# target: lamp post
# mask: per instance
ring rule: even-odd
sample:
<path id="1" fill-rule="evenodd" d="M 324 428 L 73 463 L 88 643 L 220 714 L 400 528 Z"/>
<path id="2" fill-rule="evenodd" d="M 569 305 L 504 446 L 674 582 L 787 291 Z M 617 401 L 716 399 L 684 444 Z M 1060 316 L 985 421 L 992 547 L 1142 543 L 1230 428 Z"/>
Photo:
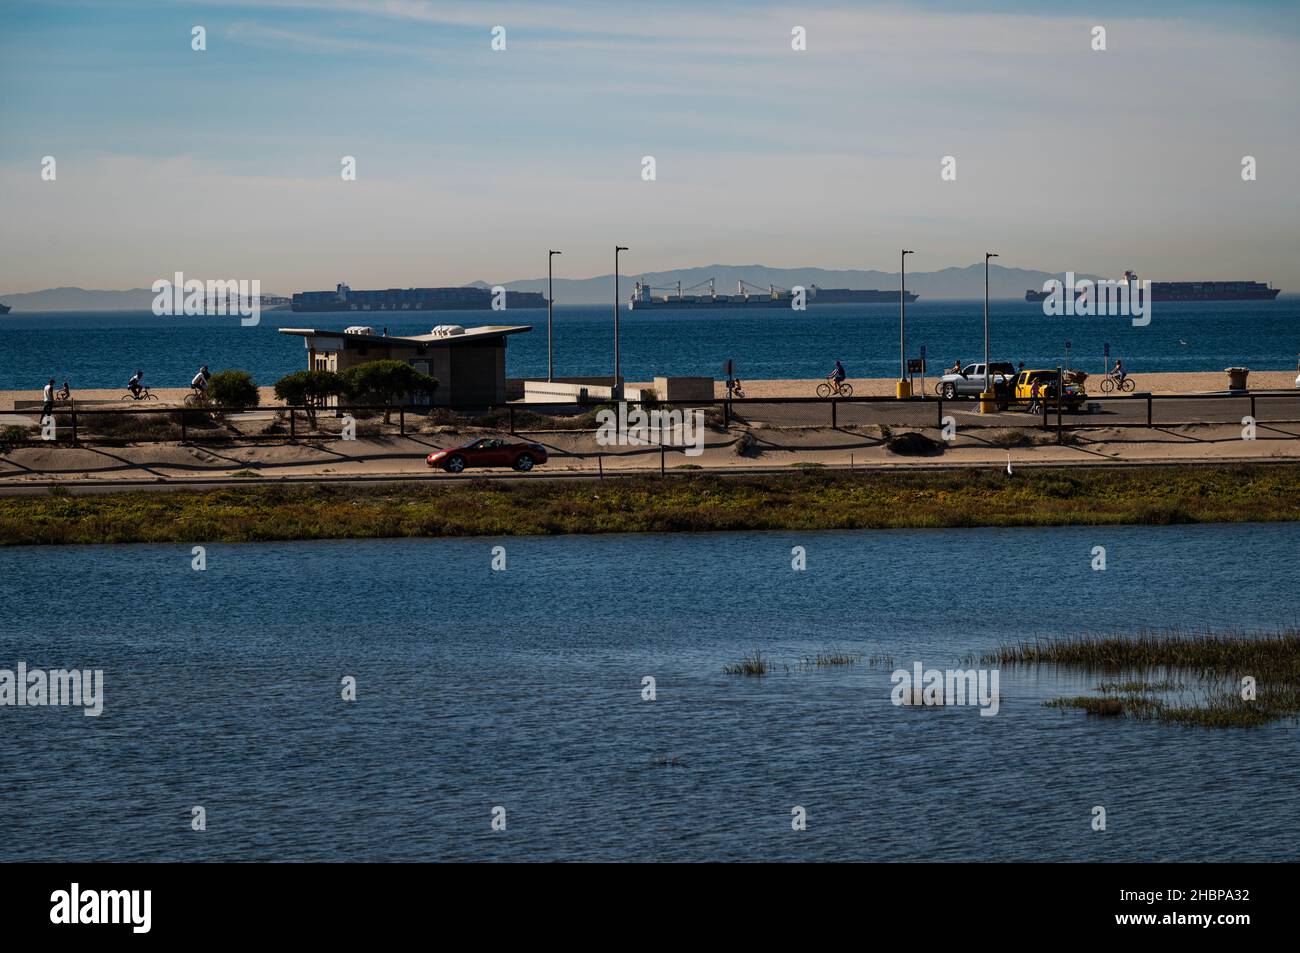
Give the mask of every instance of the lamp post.
<path id="1" fill-rule="evenodd" d="M 910 250 L 900 250 L 900 376 L 896 390 L 896 396 L 900 399 L 911 397 L 911 387 L 907 379 L 905 349 L 905 256 L 914 252 Z"/>
<path id="2" fill-rule="evenodd" d="M 623 396 L 623 390 L 621 377 L 619 329 L 619 252 L 629 249 L 625 246 L 615 246 L 614 289 L 614 399 L 621 400 Z"/>
<path id="3" fill-rule="evenodd" d="M 553 381 L 553 358 L 552 335 L 553 286 L 552 276 L 552 258 L 562 252 L 554 250 L 548 250 L 548 321 L 547 325 L 548 357 L 548 382 Z"/>
<path id="4" fill-rule="evenodd" d="M 980 412 L 985 414 L 993 411 L 994 396 L 992 392 L 989 361 L 989 260 L 993 257 L 999 257 L 997 253 L 991 253 L 985 252 L 984 323 L 984 356 L 985 378 L 984 390 L 981 394 L 980 401 Z"/>

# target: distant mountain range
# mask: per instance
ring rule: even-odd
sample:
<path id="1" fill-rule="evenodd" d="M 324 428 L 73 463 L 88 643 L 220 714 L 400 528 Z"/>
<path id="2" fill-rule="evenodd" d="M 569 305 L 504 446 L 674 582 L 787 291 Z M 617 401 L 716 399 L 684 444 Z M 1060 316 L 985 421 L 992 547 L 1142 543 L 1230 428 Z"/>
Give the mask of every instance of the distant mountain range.
<path id="1" fill-rule="evenodd" d="M 32 292 L 8 294 L 0 293 L 0 302 L 10 306 L 14 313 L 38 311 L 90 311 L 113 310 L 150 311 L 157 294 L 150 289 L 140 288 L 121 290 L 97 290 L 74 287 L 59 287 Z M 277 297 L 269 292 L 263 292 L 265 297 Z"/>
<path id="2" fill-rule="evenodd" d="M 89 290 L 76 287 L 61 287 L 26 293 L 0 294 L 0 302 L 9 305 L 15 313 L 21 311 L 108 310 L 150 310 L 155 294 L 149 289 L 140 288 L 127 290 Z"/>
<path id="3" fill-rule="evenodd" d="M 658 272 L 630 272 L 620 275 L 620 297 L 625 301 L 638 278 L 657 288 L 674 288 L 680 279 L 683 288 L 702 283 L 696 292 L 707 290 L 707 280 L 713 277 L 718 294 L 735 294 L 739 279 L 763 288 L 770 284 L 786 289 L 798 284 L 806 287 L 896 290 L 899 282 L 898 273 L 873 270 L 831 270 L 813 267 L 775 268 L 762 265 L 716 265 Z M 23 293 L 0 294 L 0 302 L 11 306 L 14 312 L 89 310 L 150 310 L 155 294 L 148 288 L 121 290 L 89 290 L 76 287 L 63 287 Z M 930 272 L 908 272 L 907 289 L 926 299 L 975 299 L 983 295 L 983 263 L 962 268 L 952 267 Z M 1040 289 L 1050 278 L 1062 279 L 1064 274 L 991 265 L 989 269 L 991 298 L 1023 298 L 1026 288 Z M 612 302 L 612 273 L 583 279 L 557 278 L 554 282 L 555 297 L 558 304 L 599 304 Z M 503 284 L 509 290 L 547 292 L 546 278 L 515 280 Z M 474 281 L 471 286 L 492 287 L 490 282 Z M 1093 278 L 1097 276 L 1079 273 L 1078 278 Z"/>
<path id="4" fill-rule="evenodd" d="M 683 289 L 701 283 L 692 293 L 706 292 L 708 279 L 713 277 L 717 294 L 735 294 L 739 279 L 764 289 L 768 284 L 787 289 L 795 285 L 866 290 L 871 289 L 896 291 L 899 286 L 899 273 L 874 270 L 831 270 L 812 267 L 796 268 L 775 268 L 762 265 L 714 265 L 669 271 L 620 273 L 620 297 L 625 301 L 637 278 L 657 289 L 672 289 L 680 279 Z M 907 290 L 927 299 L 975 299 L 983 296 L 984 266 L 981 262 L 964 268 L 952 267 L 930 272 L 907 272 Z M 989 265 L 990 298 L 1022 298 L 1028 288 L 1040 289 L 1051 278 L 1064 279 L 1064 274 Z M 613 275 L 609 274 L 584 279 L 554 279 L 554 292 L 558 304 L 612 303 Z M 541 278 L 512 281 L 503 285 L 508 291 L 547 291 L 547 280 Z M 1077 273 L 1076 278 L 1096 278 L 1089 274 Z M 487 282 L 473 282 L 478 287 L 491 287 Z"/>

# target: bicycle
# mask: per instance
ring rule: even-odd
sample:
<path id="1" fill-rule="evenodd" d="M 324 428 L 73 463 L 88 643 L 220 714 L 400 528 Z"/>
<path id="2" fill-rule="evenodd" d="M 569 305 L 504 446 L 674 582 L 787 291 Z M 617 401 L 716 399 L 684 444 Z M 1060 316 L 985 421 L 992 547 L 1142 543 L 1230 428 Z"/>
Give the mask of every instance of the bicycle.
<path id="1" fill-rule="evenodd" d="M 744 399 L 745 395 L 742 388 L 740 380 L 734 380 L 728 384 L 728 399 Z"/>
<path id="2" fill-rule="evenodd" d="M 205 392 L 195 388 L 191 388 L 190 394 L 185 397 L 183 402 L 185 407 L 202 407 L 208 405 L 208 399 Z"/>
<path id="3" fill-rule="evenodd" d="M 1100 389 L 1103 394 L 1109 394 L 1116 390 L 1123 392 L 1132 392 L 1135 388 L 1135 383 L 1133 378 L 1127 375 L 1122 379 L 1114 377 L 1113 375 L 1109 374 L 1100 382 Z"/>
<path id="4" fill-rule="evenodd" d="M 151 394 L 148 386 L 141 386 L 139 393 L 133 393 L 128 387 L 127 393 L 122 396 L 120 400 L 131 400 L 135 401 L 144 400 L 158 400 L 157 396 Z"/>
<path id="5" fill-rule="evenodd" d="M 817 386 L 817 395 L 822 398 L 828 398 L 832 396 L 848 398 L 852 395 L 852 386 L 846 382 L 841 382 L 837 383 L 830 381 L 824 381 Z"/>

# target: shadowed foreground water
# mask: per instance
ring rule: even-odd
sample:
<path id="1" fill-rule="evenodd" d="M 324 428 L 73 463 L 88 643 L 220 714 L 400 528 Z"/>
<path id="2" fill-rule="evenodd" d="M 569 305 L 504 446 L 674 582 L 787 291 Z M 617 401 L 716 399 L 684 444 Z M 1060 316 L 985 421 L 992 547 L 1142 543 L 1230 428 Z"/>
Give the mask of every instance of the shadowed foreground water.
<path id="1" fill-rule="evenodd" d="M 439 859 L 1300 860 L 1300 735 L 1294 729 L 1208 730 L 1099 719 L 1042 708 L 1043 699 L 1090 690 L 1099 678 L 1041 670 L 1001 670 L 1001 712 L 981 718 L 976 708 L 907 709 L 890 704 L 889 665 L 798 671 L 795 661 L 830 646 L 943 668 L 1011 637 L 1164 624 L 1267 627 L 1298 621 L 1300 525 L 614 536 L 492 540 L 418 540 L 209 546 L 206 572 L 193 572 L 188 546 L 139 546 L 0 549 L 5 611 L 0 622 L 0 666 L 104 668 L 106 707 L 99 719 L 61 708 L 0 708 L 0 860 L 434 860 Z M 792 668 L 761 679 L 722 675 L 721 668 L 755 648 Z M 807 547 L 808 571 L 790 571 L 791 546 Z M 1092 546 L 1107 547 L 1108 570 L 1090 571 Z M 342 676 L 358 679 L 357 702 L 340 700 Z M 1091 831 L 1092 806 L 1107 808 L 1107 831 Z M 190 830 L 192 806 L 206 808 L 208 830 Z M 506 547 L 508 570 L 489 569 L 494 545 Z M 793 806 L 807 808 L 808 830 L 791 831 Z M 495 805 L 507 808 L 505 832 L 489 828 Z M 657 679 L 657 700 L 641 700 L 644 675 Z"/>

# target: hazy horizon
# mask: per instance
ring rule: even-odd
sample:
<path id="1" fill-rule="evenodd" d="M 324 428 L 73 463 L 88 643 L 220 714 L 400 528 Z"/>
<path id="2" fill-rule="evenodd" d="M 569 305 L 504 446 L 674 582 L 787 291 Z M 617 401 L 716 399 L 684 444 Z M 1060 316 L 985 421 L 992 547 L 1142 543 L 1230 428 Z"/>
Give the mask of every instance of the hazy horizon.
<path id="1" fill-rule="evenodd" d="M 0 188 L 9 227 L 0 234 L 3 288 L 142 288 L 179 270 L 194 278 L 256 278 L 267 291 L 492 283 L 544 278 L 547 248 L 558 248 L 557 278 L 607 275 L 615 242 L 631 247 L 620 260 L 626 276 L 738 260 L 784 267 L 896 271 L 899 247 L 915 249 L 908 271 L 967 267 L 989 249 L 1006 265 L 1117 276 L 1129 267 L 1152 279 L 1244 279 L 1300 288 L 1300 197 L 1288 165 L 1300 144 L 1300 20 L 1292 3 L 1260 2 L 1220 10 L 1206 4 L 1096 2 L 1085 15 L 1061 3 L 742 5 L 497 4 L 486 10 L 412 0 L 277 0 L 226 3 L 102 1 L 0 6 Z M 1258 181 L 1242 181 L 1241 158 L 1256 157 Z M 957 181 L 940 180 L 941 160 L 956 157 Z M 340 178 L 342 156 L 356 157 L 356 181 Z M 1106 51 L 1091 50 L 1093 25 L 1106 27 Z M 642 156 L 655 156 L 657 180 L 642 181 Z M 806 28 L 807 50 L 791 50 L 792 27 Z M 206 28 L 206 51 L 191 50 L 193 26 Z M 492 28 L 506 27 L 506 50 L 492 51 Z M 45 155 L 57 160 L 56 181 L 40 177 Z"/>

